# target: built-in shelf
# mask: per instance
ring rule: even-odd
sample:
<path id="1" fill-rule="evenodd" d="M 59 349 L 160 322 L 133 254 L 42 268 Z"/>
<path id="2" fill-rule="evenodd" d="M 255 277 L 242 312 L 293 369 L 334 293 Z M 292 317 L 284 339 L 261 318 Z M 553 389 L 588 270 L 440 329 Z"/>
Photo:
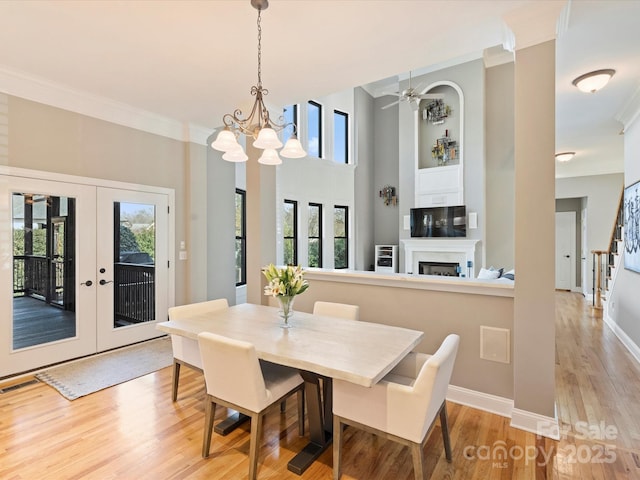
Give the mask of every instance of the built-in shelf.
<path id="1" fill-rule="evenodd" d="M 376 245 L 375 250 L 375 272 L 398 273 L 397 256 L 397 245 Z"/>

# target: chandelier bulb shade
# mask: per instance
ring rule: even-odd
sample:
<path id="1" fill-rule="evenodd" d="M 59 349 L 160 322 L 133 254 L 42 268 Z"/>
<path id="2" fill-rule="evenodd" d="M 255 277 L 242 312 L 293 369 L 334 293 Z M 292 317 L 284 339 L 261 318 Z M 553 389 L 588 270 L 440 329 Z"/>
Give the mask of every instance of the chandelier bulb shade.
<path id="1" fill-rule="evenodd" d="M 254 103 L 248 116 L 244 117 L 241 110 L 237 109 L 231 114 L 224 114 L 223 119 L 224 129 L 220 131 L 216 139 L 212 144 L 212 148 L 225 152 L 222 158 L 228 161 L 246 161 L 246 154 L 237 139 L 240 134 L 255 139 L 253 147 L 265 150 L 258 160 L 261 164 L 276 165 L 282 162 L 276 150 L 284 146 L 277 134 L 287 127 L 292 127 L 294 132 L 281 153 L 284 158 L 301 158 L 307 155 L 295 134 L 297 130 L 295 123 L 285 123 L 281 116 L 280 123 L 271 120 L 263 98 L 268 94 L 268 90 L 262 86 L 261 75 L 261 40 L 262 36 L 261 17 L 261 11 L 268 9 L 268 0 L 251 0 L 251 5 L 258 10 L 257 26 L 258 34 L 258 81 L 251 89 L 251 95 L 255 97 Z"/>
<path id="2" fill-rule="evenodd" d="M 279 156 L 277 151 L 274 149 L 266 148 L 263 153 L 258 160 L 258 162 L 264 165 L 278 165 L 282 163 L 282 161 Z"/>
<path id="3" fill-rule="evenodd" d="M 563 162 L 567 162 L 571 160 L 575 155 L 575 152 L 562 152 L 555 154 L 556 161 Z"/>
<path id="4" fill-rule="evenodd" d="M 227 127 L 219 132 L 216 138 L 211 145 L 214 149 L 225 152 L 231 150 L 237 146 L 240 146 L 238 142 L 234 133 Z"/>
<path id="5" fill-rule="evenodd" d="M 248 160 L 248 157 L 244 151 L 240 144 L 236 143 L 236 147 L 231 148 L 222 155 L 223 160 L 231 162 L 244 162 Z"/>
<path id="6" fill-rule="evenodd" d="M 583 92 L 588 93 L 594 93 L 604 87 L 609 81 L 615 73 L 615 70 L 611 69 L 603 69 L 583 74 L 572 81 L 573 85 Z"/>
<path id="7" fill-rule="evenodd" d="M 290 136 L 286 143 L 284 148 L 280 152 L 281 156 L 287 158 L 302 158 L 307 155 L 296 135 L 295 134 Z"/>
<path id="8" fill-rule="evenodd" d="M 278 138 L 277 133 L 270 126 L 266 126 L 259 130 L 258 138 L 254 141 L 253 146 L 260 149 L 275 149 L 280 148 L 284 145 L 282 143 Z"/>

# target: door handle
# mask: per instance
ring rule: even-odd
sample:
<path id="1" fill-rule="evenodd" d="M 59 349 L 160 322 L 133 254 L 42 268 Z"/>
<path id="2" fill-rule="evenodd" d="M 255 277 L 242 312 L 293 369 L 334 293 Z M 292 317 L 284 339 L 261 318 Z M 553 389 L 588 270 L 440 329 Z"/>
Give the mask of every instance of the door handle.
<path id="1" fill-rule="evenodd" d="M 82 282 L 81 285 L 92 286 L 93 282 L 90 280 L 85 281 L 87 282 Z"/>
<path id="2" fill-rule="evenodd" d="M 109 283 L 111 283 L 114 281 L 110 280 L 108 281 L 104 279 L 101 279 L 99 282 L 100 285 L 105 285 Z"/>
<path id="3" fill-rule="evenodd" d="M 565 258 L 570 258 L 570 255 L 565 255 Z"/>

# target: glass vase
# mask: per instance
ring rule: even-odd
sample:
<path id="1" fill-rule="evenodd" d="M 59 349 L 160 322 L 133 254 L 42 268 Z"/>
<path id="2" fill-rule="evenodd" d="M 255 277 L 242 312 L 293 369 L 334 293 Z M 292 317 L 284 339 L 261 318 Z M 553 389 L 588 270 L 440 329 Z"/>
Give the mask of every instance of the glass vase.
<path id="1" fill-rule="evenodd" d="M 277 298 L 280 306 L 279 314 L 283 320 L 282 328 L 290 328 L 289 319 L 293 314 L 293 308 L 294 304 L 295 296 L 279 296 L 275 298 Z"/>

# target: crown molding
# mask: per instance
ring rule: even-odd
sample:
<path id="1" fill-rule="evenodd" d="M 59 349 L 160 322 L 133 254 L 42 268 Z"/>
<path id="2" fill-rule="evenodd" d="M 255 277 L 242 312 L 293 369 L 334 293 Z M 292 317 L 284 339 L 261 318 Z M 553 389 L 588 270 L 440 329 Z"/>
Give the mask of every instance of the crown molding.
<path id="1" fill-rule="evenodd" d="M 0 67 L 0 92 L 84 115 L 112 123 L 180 141 L 206 145 L 207 138 L 211 133 L 211 129 L 196 125 L 188 124 L 119 102 L 85 92 L 72 89 L 39 77 Z"/>
<path id="2" fill-rule="evenodd" d="M 509 50 L 504 49 L 502 45 L 497 46 L 485 49 L 483 53 L 483 59 L 485 68 L 489 68 L 505 64 L 514 62 L 514 52 Z"/>
<path id="3" fill-rule="evenodd" d="M 615 119 L 622 123 L 623 127 L 623 133 L 628 129 L 630 125 L 634 123 L 640 116 L 640 84 L 636 89 L 634 93 L 621 109 L 615 116 Z"/>
<path id="4" fill-rule="evenodd" d="M 520 50 L 555 39 L 567 20 L 566 1 L 540 0 L 534 3 L 510 12 L 502 18 L 509 30 L 505 33 L 504 48 L 508 50 Z"/>

